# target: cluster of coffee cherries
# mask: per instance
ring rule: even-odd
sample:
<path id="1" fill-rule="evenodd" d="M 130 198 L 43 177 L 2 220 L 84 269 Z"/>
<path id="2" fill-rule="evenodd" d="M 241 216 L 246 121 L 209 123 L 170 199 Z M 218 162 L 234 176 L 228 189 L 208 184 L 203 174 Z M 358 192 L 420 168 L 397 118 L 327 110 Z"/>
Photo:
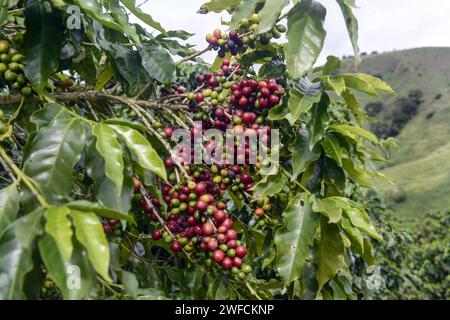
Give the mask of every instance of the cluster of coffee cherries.
<path id="1" fill-rule="evenodd" d="M 223 32 L 219 29 L 215 29 L 212 33 L 207 34 L 205 38 L 208 43 L 214 50 L 218 51 L 218 56 L 223 59 L 228 51 L 232 56 L 236 56 L 241 53 L 246 52 L 248 48 L 255 49 L 258 42 L 262 45 L 266 45 L 269 44 L 272 38 L 279 39 L 282 33 L 286 32 L 286 27 L 280 24 L 275 26 L 269 31 L 259 35 L 255 35 L 253 32 L 257 30 L 260 20 L 259 14 L 255 13 L 249 19 L 245 18 L 241 19 L 237 28 L 230 28 L 227 33 Z"/>
<path id="2" fill-rule="evenodd" d="M 4 40 L 0 40 L 0 79 L 4 80 L 8 85 L 8 87 L 12 90 L 20 92 L 22 95 L 27 96 L 31 95 L 33 91 L 31 85 L 27 80 L 23 72 L 24 68 L 23 64 L 20 63 L 26 58 L 15 49 L 10 46 L 9 42 Z"/>

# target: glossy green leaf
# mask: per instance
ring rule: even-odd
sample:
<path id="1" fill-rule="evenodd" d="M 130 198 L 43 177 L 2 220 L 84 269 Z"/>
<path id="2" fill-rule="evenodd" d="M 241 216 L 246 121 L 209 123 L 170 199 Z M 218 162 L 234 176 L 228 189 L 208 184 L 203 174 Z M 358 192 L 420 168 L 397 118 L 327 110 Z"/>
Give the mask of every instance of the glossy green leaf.
<path id="1" fill-rule="evenodd" d="M 364 138 L 371 142 L 375 144 L 378 144 L 379 142 L 378 138 L 372 133 L 360 127 L 354 125 L 340 124 L 334 124 L 329 126 L 329 129 L 339 133 L 344 136 L 348 137 L 354 140 L 358 140 L 358 137 Z"/>
<path id="2" fill-rule="evenodd" d="M 322 49 L 326 33 L 323 26 L 326 13 L 326 9 L 319 3 L 311 0 L 303 0 L 289 11 L 288 18 L 288 30 L 286 35 L 288 42 L 285 47 L 285 51 L 287 70 L 292 79 L 299 79 L 312 68 L 318 57 Z"/>
<path id="3" fill-rule="evenodd" d="M 289 2 L 289 0 L 272 0 L 270 1 L 265 1 L 264 6 L 259 13 L 260 21 L 258 27 L 255 32 L 256 35 L 261 34 L 265 32 L 270 31 L 275 24 L 282 10 Z"/>
<path id="4" fill-rule="evenodd" d="M 101 222 L 94 213 L 81 211 L 72 209 L 71 214 L 75 228 L 75 233 L 78 240 L 86 249 L 91 262 L 98 274 L 108 281 L 112 281 L 108 272 L 110 257 L 109 246 L 105 236 Z"/>
<path id="5" fill-rule="evenodd" d="M 238 6 L 234 9 L 233 14 L 231 20 L 231 27 L 236 28 L 237 28 L 240 22 L 243 18 L 249 19 L 255 11 L 257 0 L 241 0 Z"/>
<path id="6" fill-rule="evenodd" d="M 313 207 L 312 207 L 314 212 L 318 212 L 324 214 L 329 219 L 328 223 L 336 223 L 340 221 L 342 216 L 342 208 L 339 202 L 332 198 L 321 198 L 315 197 L 313 200 Z"/>
<path id="7" fill-rule="evenodd" d="M 61 291 L 61 292 L 65 300 L 79 300 L 87 297 L 93 281 L 93 272 L 88 259 L 86 250 L 76 241 L 74 243 L 74 250 L 71 260 L 66 260 L 61 254 L 53 238 L 48 235 L 44 235 L 38 242 L 38 246 L 40 254 L 47 271 L 51 278 L 56 284 Z"/>
<path id="8" fill-rule="evenodd" d="M 132 298 L 136 298 L 139 285 L 136 275 L 130 272 L 123 270 L 121 270 L 117 273 L 119 273 L 119 277 L 121 282 L 124 286 L 124 290 L 126 294 L 130 296 Z"/>
<path id="9" fill-rule="evenodd" d="M 274 195 L 280 192 L 285 186 L 285 180 L 283 175 L 279 174 L 275 175 L 269 175 L 265 176 L 251 189 L 254 190 L 254 194 L 255 198 L 269 197 Z"/>
<path id="10" fill-rule="evenodd" d="M 313 90 L 309 90 L 302 94 L 296 90 L 292 89 L 290 91 L 290 97 L 288 102 L 288 106 L 290 111 L 291 117 L 291 124 L 295 123 L 299 118 L 310 110 L 314 103 L 319 103 L 321 96 L 321 91 Z"/>
<path id="11" fill-rule="evenodd" d="M 327 57 L 327 61 L 325 64 L 323 68 L 323 75 L 329 75 L 332 73 L 333 73 L 341 68 L 341 63 L 340 59 L 334 56 L 329 56 Z"/>
<path id="12" fill-rule="evenodd" d="M 116 30 L 120 32 L 124 32 L 122 26 L 115 21 L 109 14 L 103 12 L 103 8 L 101 3 L 97 0 L 75 0 L 76 4 L 85 12 L 91 17 L 96 20 L 103 25 L 109 28 Z"/>
<path id="13" fill-rule="evenodd" d="M 132 216 L 124 214 L 118 211 L 109 208 L 103 207 L 97 203 L 92 202 L 84 200 L 79 200 L 77 201 L 73 201 L 66 204 L 67 207 L 74 210 L 88 212 L 92 212 L 99 216 L 106 218 L 124 220 L 135 224 L 134 218 Z"/>
<path id="14" fill-rule="evenodd" d="M 55 103 L 48 103 L 45 107 L 34 112 L 30 118 L 30 121 L 34 123 L 38 130 L 44 127 L 49 125 L 54 119 L 62 114 L 66 117 L 71 117 L 67 109 L 60 105 Z"/>
<path id="15" fill-rule="evenodd" d="M 108 124 L 99 123 L 93 127 L 93 134 L 96 138 L 96 146 L 97 150 L 103 158 L 105 163 L 105 172 L 107 177 L 115 184 L 115 188 L 118 195 L 122 194 L 124 163 L 122 155 L 122 145 L 118 142 L 116 133 Z"/>
<path id="16" fill-rule="evenodd" d="M 27 248 L 20 245 L 15 236 L 14 225 L 8 228 L 0 240 L 0 300 L 22 299 L 26 298 L 23 291 L 24 281 L 25 275 L 33 269 L 31 256 L 32 252 L 31 246 Z"/>
<path id="17" fill-rule="evenodd" d="M 343 159 L 342 162 L 342 166 L 349 175 L 355 180 L 363 186 L 367 187 L 371 187 L 372 185 L 372 178 L 368 171 L 363 167 L 361 166 L 355 165 L 351 160 L 347 159 Z"/>
<path id="18" fill-rule="evenodd" d="M 201 5 L 201 8 L 207 9 L 210 12 L 214 12 L 219 13 L 225 10 L 228 10 L 233 9 L 239 4 L 241 0 L 210 0 L 210 1 Z"/>
<path id="19" fill-rule="evenodd" d="M 124 7 L 121 6 L 119 0 L 104 0 L 103 5 L 106 11 L 110 12 L 111 15 L 115 22 L 120 26 L 123 33 L 124 33 L 136 43 L 140 45 L 140 39 L 137 33 L 136 27 L 134 24 L 130 23 L 128 18 L 128 14 Z"/>
<path id="20" fill-rule="evenodd" d="M 345 102 L 352 112 L 355 117 L 356 121 L 357 119 L 358 124 L 362 125 L 364 122 L 364 113 L 363 109 L 361 105 L 354 94 L 349 90 L 345 90 L 342 92 L 342 96 Z"/>
<path id="21" fill-rule="evenodd" d="M 114 71 L 110 63 L 106 63 L 105 65 L 101 66 L 99 74 L 98 74 L 96 79 L 95 90 L 97 91 L 101 91 L 109 81 L 113 78 L 114 74 Z"/>
<path id="22" fill-rule="evenodd" d="M 23 290 L 25 277 L 33 268 L 32 257 L 33 247 L 32 243 L 36 236 L 42 232 L 41 217 L 42 219 L 42 211 L 38 210 L 17 220 L 6 229 L 0 240 L 0 300 L 23 299 L 27 298 Z"/>
<path id="23" fill-rule="evenodd" d="M 379 92 L 381 92 L 395 95 L 395 92 L 387 83 L 380 79 L 367 74 L 357 73 L 341 74 L 337 76 L 343 78 L 347 87 L 366 93 L 373 96 L 378 96 Z"/>
<path id="24" fill-rule="evenodd" d="M 42 128 L 36 135 L 30 148 L 28 157 L 24 161 L 24 172 L 41 186 L 47 197 L 56 201 L 60 197 L 67 196 L 72 190 L 73 168 L 80 159 L 85 145 L 86 135 L 83 125 L 79 119 L 68 117 L 66 113 L 61 113 L 46 127 Z"/>
<path id="25" fill-rule="evenodd" d="M 140 166 L 153 172 L 162 178 L 162 179 L 167 180 L 166 175 L 166 171 L 163 162 L 157 152 L 153 148 L 146 138 L 136 130 L 125 126 L 117 125 L 110 125 L 110 127 L 114 129 L 122 140 L 123 140 L 131 151 L 135 154 L 138 159 Z"/>
<path id="26" fill-rule="evenodd" d="M 305 261 L 310 255 L 311 247 L 313 243 L 318 225 L 319 220 L 319 216 L 313 212 L 306 196 L 302 194 L 291 199 L 287 207 L 283 213 L 284 226 L 276 231 L 274 241 L 277 248 L 277 255 L 276 266 L 286 285 L 302 277 L 302 272 Z"/>
<path id="27" fill-rule="evenodd" d="M 86 167 L 87 174 L 94 180 L 94 192 L 97 202 L 103 207 L 120 212 L 124 215 L 127 215 L 131 207 L 131 201 L 133 194 L 134 187 L 133 176 L 133 167 L 127 150 L 124 150 L 123 156 L 124 160 L 124 166 L 122 191 L 119 196 L 115 185 L 113 182 L 105 173 L 105 161 L 96 149 L 94 138 L 88 141 Z"/>
<path id="28" fill-rule="evenodd" d="M 25 20 L 26 30 L 23 43 L 24 43 L 25 67 L 24 71 L 27 78 L 33 85 L 34 89 L 40 94 L 44 94 L 44 90 L 49 76 L 58 70 L 58 59 L 63 44 L 64 30 L 61 17 L 59 11 L 52 8 L 49 2 L 44 2 L 36 0 L 29 0 L 27 4 L 25 12 L 26 19 Z"/>
<path id="29" fill-rule="evenodd" d="M 315 104 L 311 110 L 311 119 L 307 126 L 307 127 L 311 134 L 310 145 L 310 149 L 312 149 L 316 143 L 322 140 L 325 135 L 329 122 L 330 118 L 328 112 L 329 99 L 327 95 L 323 95 L 320 102 L 317 104 Z"/>
<path id="30" fill-rule="evenodd" d="M 297 177 L 305 171 L 311 163 L 319 158 L 320 154 L 316 149 L 310 150 L 310 134 L 308 130 L 303 126 L 301 126 L 298 131 L 298 133 L 295 142 L 289 146 L 289 150 L 292 155 L 291 164 L 292 162 L 293 171 L 291 180 L 293 181 L 297 179 Z"/>
<path id="31" fill-rule="evenodd" d="M 324 217 L 321 217 L 320 222 L 320 239 L 318 247 L 318 265 L 317 278 L 320 291 L 325 284 L 336 275 L 339 270 L 345 266 L 344 252 L 344 248 L 338 225 L 329 223 Z"/>
<path id="32" fill-rule="evenodd" d="M 139 8 L 136 5 L 136 1 L 134 0 L 120 0 L 125 7 L 131 12 L 139 19 L 151 27 L 159 31 L 164 34 L 167 34 L 166 30 L 162 27 L 160 23 L 156 21 L 148 14 L 144 12 Z"/>
<path id="33" fill-rule="evenodd" d="M 340 144 L 338 140 L 336 137 L 330 136 L 321 143 L 322 147 L 324 151 L 327 156 L 333 159 L 342 167 L 342 161 L 343 155 Z"/>
<path id="34" fill-rule="evenodd" d="M 343 0 L 337 0 L 342 12 L 345 22 L 350 39 L 353 47 L 355 57 L 355 61 L 358 62 L 360 61 L 359 55 L 360 51 L 358 44 L 358 22 L 356 17 L 353 13 L 352 6 L 353 1 Z"/>
<path id="35" fill-rule="evenodd" d="M 45 215 L 46 221 L 45 230 L 48 234 L 52 236 L 59 250 L 65 259 L 68 260 L 70 259 L 73 251 L 72 238 L 73 234 L 72 229 L 72 225 L 68 217 L 70 213 L 70 209 L 65 206 L 58 207 L 52 206 L 46 210 Z"/>
<path id="36" fill-rule="evenodd" d="M 11 185 L 0 190 L 0 238 L 7 228 L 16 218 L 18 212 L 19 206 L 19 194 L 16 183 L 11 184 Z"/>
<path id="37" fill-rule="evenodd" d="M 144 68 L 147 72 L 150 78 L 155 79 L 160 82 L 164 83 L 168 82 L 172 80 L 175 74 L 175 65 L 170 55 L 165 49 L 160 46 L 152 45 L 144 45 L 139 51 L 142 58 L 142 64 Z"/>

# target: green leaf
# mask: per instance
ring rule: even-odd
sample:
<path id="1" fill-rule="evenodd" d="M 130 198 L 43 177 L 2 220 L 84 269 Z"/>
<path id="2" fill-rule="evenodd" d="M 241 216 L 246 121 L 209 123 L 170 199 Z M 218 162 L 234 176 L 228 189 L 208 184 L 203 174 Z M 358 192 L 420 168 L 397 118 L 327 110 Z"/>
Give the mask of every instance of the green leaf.
<path id="1" fill-rule="evenodd" d="M 134 0 L 120 0 L 125 7 L 139 19 L 151 27 L 159 31 L 163 34 L 167 34 L 166 30 L 161 26 L 161 24 L 156 21 L 148 14 L 144 12 L 139 8 L 136 5 L 136 1 Z"/>
<path id="2" fill-rule="evenodd" d="M 124 163 L 122 155 L 122 145 L 118 142 L 116 133 L 108 124 L 99 123 L 93 127 L 93 134 L 96 138 L 96 148 L 105 161 L 105 172 L 107 177 L 115 184 L 115 188 L 118 195 L 122 194 Z"/>
<path id="3" fill-rule="evenodd" d="M 103 25 L 109 28 L 116 30 L 120 32 L 125 33 L 125 31 L 122 26 L 115 21 L 109 14 L 103 12 L 103 7 L 101 3 L 97 0 L 75 0 L 76 4 L 86 13 L 91 17 Z"/>
<path id="4" fill-rule="evenodd" d="M 42 213 L 40 209 L 17 220 L 9 226 L 0 239 L 0 300 L 25 299 L 25 294 L 23 291 L 25 277 L 33 268 L 32 258 L 33 246 L 33 239 L 42 232 L 42 227 L 41 223 Z"/>
<path id="5" fill-rule="evenodd" d="M 355 202 L 347 198 L 337 198 L 340 202 L 347 216 L 352 224 L 353 225 L 362 231 L 366 234 L 378 240 L 382 240 L 382 236 L 378 233 L 373 225 L 370 221 L 370 219 L 366 211 Z"/>
<path id="6" fill-rule="evenodd" d="M 282 10 L 289 2 L 289 0 L 270 0 L 265 2 L 264 6 L 259 13 L 260 21 L 259 25 L 255 32 L 255 35 L 261 34 L 265 32 L 270 31 L 276 22 Z"/>
<path id="7" fill-rule="evenodd" d="M 53 120 L 61 114 L 65 114 L 68 118 L 70 115 L 67 109 L 60 105 L 55 103 L 49 103 L 43 108 L 38 110 L 32 114 L 30 118 L 30 122 L 34 123 L 38 130 L 49 125 Z"/>
<path id="8" fill-rule="evenodd" d="M 342 217 L 342 208 L 339 202 L 336 201 L 336 200 L 331 197 L 322 199 L 317 197 L 314 197 L 313 202 L 313 207 L 312 207 L 314 212 L 318 212 L 324 214 L 329 219 L 328 223 L 336 223 L 340 221 Z"/>
<path id="9" fill-rule="evenodd" d="M 357 119 L 358 124 L 362 125 L 364 122 L 364 112 L 361 105 L 358 101 L 355 95 L 349 90 L 345 90 L 342 92 L 342 96 L 345 102 L 352 112 L 355 117 L 356 121 Z"/>
<path id="10" fill-rule="evenodd" d="M 95 89 L 96 91 L 100 91 L 103 90 L 104 86 L 111 80 L 114 75 L 114 71 L 110 63 L 106 63 L 106 64 L 102 66 L 100 72 L 97 76 L 96 80 Z"/>
<path id="11" fill-rule="evenodd" d="M 330 136 L 321 143 L 322 147 L 324 151 L 327 156 L 333 159 L 342 167 L 342 161 L 343 155 L 340 144 L 337 138 L 333 136 Z"/>
<path id="12" fill-rule="evenodd" d="M 129 149 L 134 152 L 134 153 L 138 159 L 140 166 L 153 172 L 162 178 L 162 179 L 167 180 L 165 167 L 163 162 L 157 152 L 153 148 L 145 137 L 138 132 L 138 131 L 128 127 L 119 125 L 110 125 L 117 133 L 121 139 L 125 142 Z"/>
<path id="13" fill-rule="evenodd" d="M 41 186 L 47 197 L 56 201 L 60 197 L 68 196 L 72 190 L 73 180 L 73 168 L 80 159 L 86 140 L 86 135 L 84 127 L 80 120 L 76 118 L 72 118 L 65 113 L 60 113 L 48 126 L 41 129 L 35 137 L 32 144 L 27 157 L 24 161 L 24 172 Z"/>
<path id="14" fill-rule="evenodd" d="M 285 180 L 283 175 L 279 174 L 277 175 L 267 175 L 262 178 L 257 184 L 253 186 L 251 190 L 255 191 L 254 192 L 254 197 L 256 198 L 269 197 L 274 195 L 280 192 L 284 188 L 285 184 Z"/>
<path id="15" fill-rule="evenodd" d="M 46 210 L 45 215 L 46 221 L 45 230 L 48 234 L 52 236 L 59 250 L 65 259 L 68 260 L 70 259 L 73 251 L 72 238 L 73 235 L 71 221 L 67 218 L 70 213 L 70 209 L 65 206 L 57 207 L 51 206 Z"/>
<path id="16" fill-rule="evenodd" d="M 139 51 L 142 58 L 142 64 L 144 68 L 147 72 L 151 79 L 155 79 L 160 82 L 165 83 L 171 81 L 174 77 L 176 68 L 170 55 L 165 49 L 160 46 L 154 45 L 144 45 Z"/>
<path id="17" fill-rule="evenodd" d="M 325 135 L 329 122 L 330 118 L 328 114 L 328 110 L 329 100 L 328 95 L 324 94 L 321 99 L 319 103 L 314 105 L 311 111 L 311 119 L 307 126 L 307 127 L 311 134 L 310 145 L 310 150 L 314 147 L 316 143 L 323 139 Z"/>
<path id="18" fill-rule="evenodd" d="M 122 32 L 132 39 L 135 43 L 140 44 L 140 39 L 137 33 L 135 25 L 130 23 L 128 18 L 128 14 L 126 10 L 120 5 L 119 0 L 108 0 L 103 2 L 105 10 L 111 13 L 111 15 L 115 21 L 121 28 Z"/>
<path id="19" fill-rule="evenodd" d="M 317 90 L 313 89 L 308 90 L 303 94 L 299 92 L 299 91 L 295 89 L 290 89 L 290 97 L 288 102 L 288 106 L 290 111 L 291 117 L 291 124 L 295 123 L 302 115 L 306 113 L 310 110 L 314 103 L 319 103 L 321 96 L 321 90 Z"/>
<path id="20" fill-rule="evenodd" d="M 338 225 L 328 223 L 324 217 L 321 217 L 320 222 L 320 239 L 318 249 L 318 265 L 317 278 L 319 286 L 319 292 L 325 284 L 336 275 L 339 270 L 345 266 L 344 252 L 344 248 Z"/>
<path id="21" fill-rule="evenodd" d="M 292 198 L 283 214 L 284 226 L 275 232 L 274 241 L 277 248 L 277 255 L 276 266 L 286 285 L 302 277 L 302 272 L 305 261 L 310 255 L 310 251 L 316 234 L 316 230 L 318 226 L 319 216 L 313 212 L 307 198 L 303 193 Z"/>
<path id="22" fill-rule="evenodd" d="M 292 181 L 296 180 L 297 177 L 305 171 L 312 162 L 318 160 L 320 154 L 314 149 L 310 151 L 310 134 L 308 130 L 302 125 L 299 129 L 295 142 L 288 148 L 291 153 L 292 157 L 291 163 L 292 161 L 293 172 L 291 180 Z"/>
<path id="23" fill-rule="evenodd" d="M 207 9 L 209 13 L 210 11 L 214 12 L 219 13 L 225 10 L 229 10 L 233 9 L 239 4 L 241 0 L 212 0 L 208 2 L 201 5 L 201 8 Z"/>
<path id="24" fill-rule="evenodd" d="M 326 13 L 326 9 L 321 4 L 311 0 L 303 0 L 289 11 L 288 18 L 288 30 L 286 35 L 288 42 L 285 47 L 285 52 L 287 68 L 288 73 L 292 79 L 299 79 L 312 68 L 318 57 L 322 49 L 326 34 L 323 25 Z"/>
<path id="25" fill-rule="evenodd" d="M 347 29 L 353 48 L 356 62 L 359 63 L 360 59 L 359 54 L 360 52 L 358 44 L 358 22 L 355 15 L 353 14 L 352 7 L 354 1 L 342 0 L 337 0 L 342 12 L 346 25 Z"/>
<path id="26" fill-rule="evenodd" d="M 374 96 L 378 96 L 379 92 L 381 92 L 395 95 L 395 92 L 387 83 L 380 79 L 367 74 L 359 73 L 354 73 L 350 74 L 341 74 L 335 77 L 340 77 L 344 79 L 346 87 L 354 89 L 368 94 Z"/>
<path id="27" fill-rule="evenodd" d="M 77 201 L 73 201 L 66 204 L 67 207 L 74 210 L 88 212 L 92 212 L 102 217 L 107 218 L 111 218 L 123 220 L 130 222 L 134 224 L 136 223 L 133 217 L 129 215 L 126 215 L 118 211 L 109 208 L 103 207 L 97 203 L 91 202 L 84 200 L 79 200 Z"/>
<path id="28" fill-rule="evenodd" d="M 22 299 L 26 299 L 23 289 L 25 275 L 32 270 L 32 250 L 31 245 L 28 247 L 24 247 L 20 245 L 15 236 L 15 232 L 14 225 L 12 225 L 6 231 L 0 240 L 0 300 Z"/>
<path id="29" fill-rule="evenodd" d="M 234 9 L 233 14 L 231 20 L 230 26 L 234 28 L 237 28 L 240 22 L 243 18 L 249 19 L 254 12 L 255 12 L 257 0 L 240 0 L 240 2 L 238 6 Z"/>
<path id="30" fill-rule="evenodd" d="M 91 262 L 98 274 L 108 281 L 112 281 L 108 272 L 110 257 L 109 246 L 104 233 L 102 225 L 98 218 L 94 213 L 81 211 L 73 209 L 71 211 L 71 217 L 76 228 L 75 233 L 78 240 L 86 249 Z"/>
<path id="31" fill-rule="evenodd" d="M 329 75 L 334 72 L 340 69 L 341 67 L 341 63 L 340 59 L 334 56 L 328 56 L 327 59 L 327 61 L 323 68 L 323 75 Z"/>
<path id="32" fill-rule="evenodd" d="M 135 299 L 137 295 L 138 287 L 139 289 L 139 284 L 137 280 L 136 275 L 130 272 L 123 270 L 121 270 L 118 272 L 121 283 L 124 285 L 124 289 L 125 293 L 129 295 L 130 297 Z"/>
<path id="33" fill-rule="evenodd" d="M 24 71 L 27 78 L 33 85 L 34 89 L 41 95 L 44 94 L 44 90 L 47 84 L 49 76 L 58 70 L 58 59 L 63 43 L 64 38 L 62 20 L 58 10 L 53 10 L 49 2 L 45 1 L 29 0 L 27 4 L 25 12 L 26 19 L 25 20 L 26 31 L 23 43 L 24 54 L 26 58 L 24 63 L 26 67 Z"/>
<path id="34" fill-rule="evenodd" d="M 330 127 L 328 128 L 333 131 L 337 132 L 344 136 L 348 137 L 354 140 L 357 140 L 357 136 L 364 138 L 371 142 L 375 144 L 379 144 L 379 141 L 377 137 L 372 133 L 358 126 L 343 124 L 336 124 L 328 126 Z"/>
<path id="35" fill-rule="evenodd" d="M 70 261 L 66 260 L 61 254 L 53 238 L 48 235 L 44 235 L 38 242 L 39 251 L 47 271 L 51 278 L 56 284 L 61 291 L 65 300 L 79 300 L 87 297 L 93 281 L 93 272 L 88 260 L 86 251 L 76 240 L 74 243 L 74 249 L 72 257 Z"/>
<path id="36" fill-rule="evenodd" d="M 7 187 L 0 190 L 0 238 L 10 224 L 12 224 L 15 219 L 18 212 L 19 206 L 19 193 L 17 189 L 17 184 L 13 183 Z"/>
<path id="37" fill-rule="evenodd" d="M 345 170 L 347 173 L 349 175 L 355 180 L 363 186 L 367 187 L 371 187 L 372 185 L 372 179 L 371 175 L 364 167 L 355 165 L 355 163 L 351 160 L 347 159 L 343 159 L 342 162 L 342 166 Z"/>
<path id="38" fill-rule="evenodd" d="M 89 139 L 87 150 L 86 168 L 87 174 L 94 180 L 94 191 L 97 202 L 101 204 L 104 207 L 119 211 L 126 215 L 127 215 L 131 207 L 131 200 L 133 195 L 134 185 L 132 177 L 134 173 L 128 150 L 124 150 L 123 159 L 124 157 L 124 167 L 123 176 L 124 176 L 121 195 L 119 195 L 113 182 L 105 175 L 105 161 L 98 152 L 96 148 L 94 139 Z"/>
<path id="39" fill-rule="evenodd" d="M 335 91 L 335 93 L 339 96 L 341 96 L 345 90 L 346 89 L 345 82 L 342 78 L 339 77 L 325 76 L 320 79 L 329 85 L 328 86 Z"/>

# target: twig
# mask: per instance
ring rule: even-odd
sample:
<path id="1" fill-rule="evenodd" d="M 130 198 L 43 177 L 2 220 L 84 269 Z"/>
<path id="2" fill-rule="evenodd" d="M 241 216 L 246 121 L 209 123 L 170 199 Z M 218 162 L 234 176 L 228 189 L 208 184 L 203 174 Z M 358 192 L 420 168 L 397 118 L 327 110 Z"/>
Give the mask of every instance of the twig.
<path id="1" fill-rule="evenodd" d="M 7 164 L 3 158 L 3 157 L 0 156 L 0 164 L 2 165 L 6 172 L 14 183 L 16 180 L 16 178 L 13 173 L 11 169 Z"/>

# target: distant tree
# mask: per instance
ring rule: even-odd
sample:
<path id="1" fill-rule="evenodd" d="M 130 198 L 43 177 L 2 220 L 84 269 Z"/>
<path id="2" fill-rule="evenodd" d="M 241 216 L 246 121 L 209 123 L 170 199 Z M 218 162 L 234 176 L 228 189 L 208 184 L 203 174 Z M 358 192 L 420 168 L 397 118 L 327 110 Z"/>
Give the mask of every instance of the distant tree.
<path id="1" fill-rule="evenodd" d="M 374 117 L 380 113 L 384 108 L 384 106 L 382 102 L 376 101 L 378 102 L 372 102 L 367 104 L 365 109 L 369 116 Z"/>

